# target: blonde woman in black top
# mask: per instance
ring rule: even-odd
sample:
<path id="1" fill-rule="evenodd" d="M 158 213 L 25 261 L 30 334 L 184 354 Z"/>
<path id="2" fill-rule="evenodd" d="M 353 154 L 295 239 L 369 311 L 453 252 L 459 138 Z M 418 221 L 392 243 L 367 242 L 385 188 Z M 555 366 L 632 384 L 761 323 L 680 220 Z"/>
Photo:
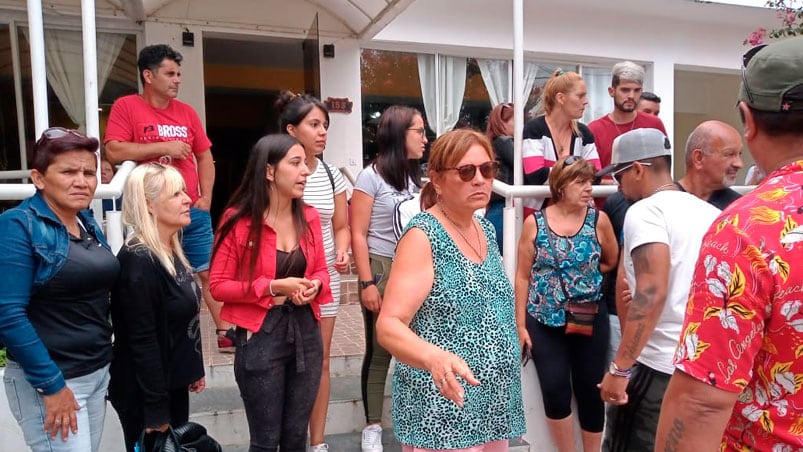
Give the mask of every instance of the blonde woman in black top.
<path id="1" fill-rule="evenodd" d="M 203 362 L 199 324 L 200 289 L 180 245 L 178 232 L 190 223 L 190 197 L 186 194 L 183 178 L 175 168 L 151 163 L 134 168 L 126 183 L 123 207 L 123 222 L 133 230 L 118 255 L 122 273 L 112 293 L 112 319 L 115 337 L 109 397 L 121 420 L 127 450 L 132 452 L 141 433 L 162 432 L 185 423 L 189 414 L 189 391 L 200 392 L 205 386 Z"/>

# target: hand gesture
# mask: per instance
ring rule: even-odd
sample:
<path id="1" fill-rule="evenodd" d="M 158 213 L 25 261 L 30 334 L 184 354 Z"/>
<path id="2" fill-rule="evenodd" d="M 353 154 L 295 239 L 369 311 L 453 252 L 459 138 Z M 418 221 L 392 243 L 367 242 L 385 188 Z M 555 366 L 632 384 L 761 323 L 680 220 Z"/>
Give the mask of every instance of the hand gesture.
<path id="1" fill-rule="evenodd" d="M 333 265 L 336 271 L 342 274 L 348 272 L 350 264 L 350 256 L 347 250 L 338 250 L 336 256 L 336 260 Z"/>
<path id="2" fill-rule="evenodd" d="M 192 383 L 188 386 L 188 390 L 191 392 L 198 393 L 202 392 L 205 388 L 205 377 L 201 377 L 198 381 Z"/>
<path id="3" fill-rule="evenodd" d="M 78 429 L 77 422 L 76 411 L 80 410 L 80 406 L 77 402 L 71 389 L 66 386 L 55 394 L 43 396 L 45 408 L 45 415 L 43 431 L 49 432 L 51 440 L 55 438 L 60 430 L 61 432 L 62 440 L 66 441 L 70 431 L 75 435 Z"/>
<path id="4" fill-rule="evenodd" d="M 293 293 L 291 299 L 293 303 L 300 306 L 303 305 L 308 304 L 316 297 L 319 292 L 322 282 L 316 279 L 312 280 L 307 280 L 305 279 L 303 284 L 305 287 Z"/>
<path id="5" fill-rule="evenodd" d="M 460 379 L 473 386 L 478 386 L 481 382 L 476 379 L 471 370 L 462 358 L 450 352 L 443 350 L 439 350 L 441 351 L 433 356 L 430 363 L 427 368 L 436 387 L 439 391 L 441 395 L 452 401 L 461 408 L 464 406 L 465 391 Z"/>
<path id="6" fill-rule="evenodd" d="M 163 143 L 165 150 L 165 155 L 166 155 L 173 159 L 186 159 L 192 154 L 192 150 L 189 144 L 185 142 L 181 141 L 169 141 Z"/>
<path id="7" fill-rule="evenodd" d="M 628 401 L 628 396 L 626 390 L 629 379 L 625 378 L 626 377 L 616 376 L 606 372 L 601 383 L 596 386 L 600 389 L 601 398 L 604 402 L 615 405 L 625 405 Z"/>
<path id="8" fill-rule="evenodd" d="M 371 285 L 366 288 L 360 291 L 360 300 L 363 305 L 367 310 L 377 313 L 380 311 L 382 301 L 380 296 L 379 291 L 376 285 Z"/>

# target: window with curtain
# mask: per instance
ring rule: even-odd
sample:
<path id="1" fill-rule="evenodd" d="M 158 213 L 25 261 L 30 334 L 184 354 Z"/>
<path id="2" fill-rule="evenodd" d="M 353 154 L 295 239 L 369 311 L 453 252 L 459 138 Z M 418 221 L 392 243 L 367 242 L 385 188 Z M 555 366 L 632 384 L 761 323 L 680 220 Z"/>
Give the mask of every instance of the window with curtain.
<path id="1" fill-rule="evenodd" d="M 84 127 L 85 116 L 83 70 L 83 53 L 81 32 L 45 28 L 45 45 L 47 72 L 48 120 L 50 125 L 80 129 Z M 116 98 L 122 95 L 133 93 L 138 91 L 136 36 L 129 34 L 98 32 L 97 37 L 98 78 L 101 139 L 105 129 L 106 119 L 111 105 Z M 32 146 L 36 139 L 33 108 L 32 79 L 30 60 L 30 46 L 27 36 L 27 27 L 18 27 L 18 37 L 22 83 L 22 90 L 26 141 L 23 145 L 26 149 L 28 162 L 31 158 Z M 2 103 L 10 102 L 13 115 L 17 121 L 12 78 L 10 97 L 3 96 Z M 19 169 L 21 165 L 17 165 L 8 169 Z M 18 147 L 15 152 L 19 153 Z"/>

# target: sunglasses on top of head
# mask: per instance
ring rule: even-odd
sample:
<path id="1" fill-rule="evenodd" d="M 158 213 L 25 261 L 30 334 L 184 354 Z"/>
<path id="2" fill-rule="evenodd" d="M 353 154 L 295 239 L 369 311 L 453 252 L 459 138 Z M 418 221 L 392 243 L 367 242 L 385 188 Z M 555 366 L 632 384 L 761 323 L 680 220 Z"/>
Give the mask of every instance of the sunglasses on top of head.
<path id="1" fill-rule="evenodd" d="M 69 135 L 72 135 L 81 138 L 86 138 L 76 130 L 63 128 L 64 127 L 52 127 L 43 131 L 41 137 L 37 141 L 37 145 L 45 139 L 52 140 L 59 139 Z"/>
<path id="2" fill-rule="evenodd" d="M 479 165 L 468 164 L 457 167 L 447 168 L 443 170 L 455 170 L 462 181 L 467 182 L 471 181 L 475 177 L 477 169 L 485 179 L 492 179 L 497 176 L 499 168 L 499 163 L 496 161 L 489 161 Z"/>

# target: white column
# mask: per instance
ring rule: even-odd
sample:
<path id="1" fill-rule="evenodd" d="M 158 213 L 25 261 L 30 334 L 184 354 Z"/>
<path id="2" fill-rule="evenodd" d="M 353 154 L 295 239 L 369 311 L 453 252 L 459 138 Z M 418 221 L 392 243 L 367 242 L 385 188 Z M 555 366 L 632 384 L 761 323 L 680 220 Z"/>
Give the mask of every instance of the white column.
<path id="1" fill-rule="evenodd" d="M 41 0 L 28 0 L 27 4 L 28 8 L 28 15 L 30 54 L 31 62 L 33 101 L 35 125 L 35 138 L 38 139 L 42 132 L 49 127 L 48 111 L 47 86 L 42 8 Z"/>

